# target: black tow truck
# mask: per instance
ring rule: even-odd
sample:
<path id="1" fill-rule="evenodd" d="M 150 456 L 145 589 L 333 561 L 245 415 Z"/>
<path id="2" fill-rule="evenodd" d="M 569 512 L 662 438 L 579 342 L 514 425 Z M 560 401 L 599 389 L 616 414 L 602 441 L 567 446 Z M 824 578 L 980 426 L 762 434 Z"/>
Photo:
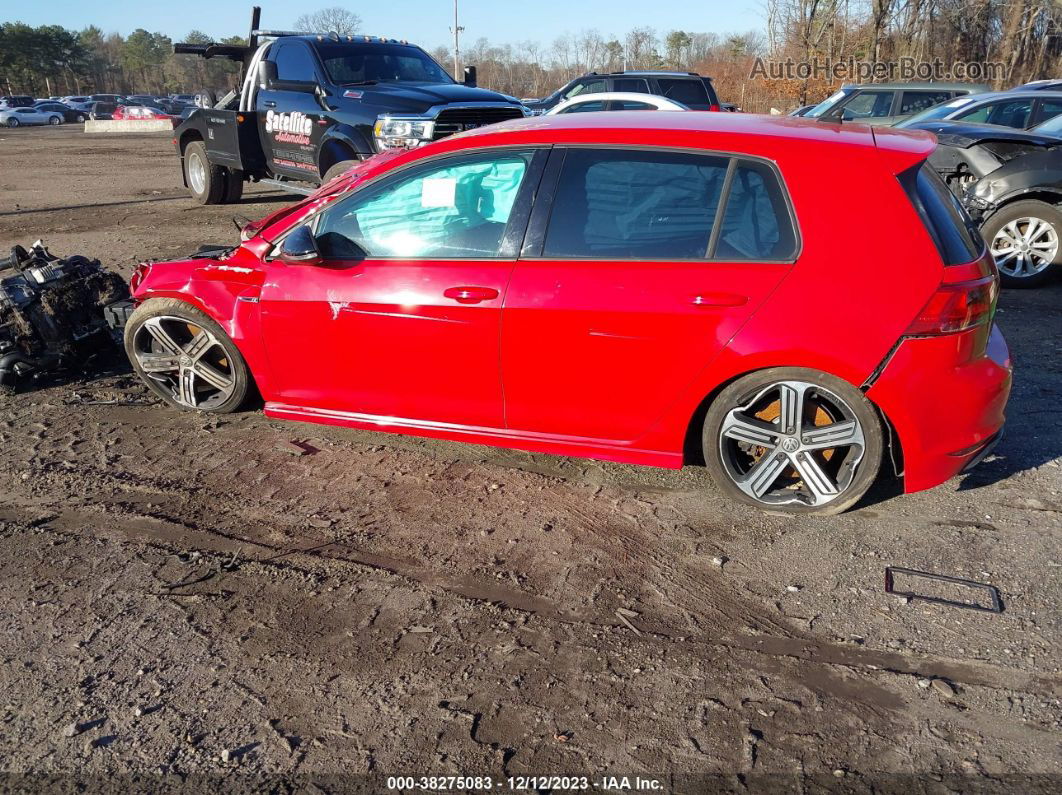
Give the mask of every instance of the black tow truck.
<path id="1" fill-rule="evenodd" d="M 530 114 L 517 99 L 476 87 L 475 67 L 466 67 L 463 83 L 458 83 L 422 49 L 405 41 L 361 35 L 309 34 L 259 29 L 260 7 L 254 7 L 247 46 L 175 44 L 174 53 L 226 58 L 242 63 L 237 88 L 216 102 L 200 93 L 197 108 L 175 130 L 174 143 L 181 160 L 184 183 L 201 204 L 233 203 L 241 198 L 244 181 L 264 182 L 304 195 L 352 166 L 355 162 L 387 149 L 413 147 L 462 131 Z"/>

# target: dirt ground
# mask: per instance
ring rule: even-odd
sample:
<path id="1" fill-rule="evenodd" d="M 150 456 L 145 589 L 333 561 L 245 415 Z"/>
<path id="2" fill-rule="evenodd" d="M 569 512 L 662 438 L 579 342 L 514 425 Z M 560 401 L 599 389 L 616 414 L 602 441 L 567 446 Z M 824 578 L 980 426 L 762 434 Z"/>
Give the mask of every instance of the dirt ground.
<path id="1" fill-rule="evenodd" d="M 1058 792 L 1062 778 L 1062 625 L 1062 281 L 1041 290 L 1004 293 L 999 318 L 1017 366 L 1007 435 L 995 455 L 971 474 L 924 493 L 906 496 L 884 483 L 857 509 L 837 518 L 787 520 L 723 501 L 699 466 L 673 472 L 267 420 L 257 410 L 217 419 L 162 408 L 122 367 L 0 401 L 0 789 L 176 789 L 387 790 L 389 776 L 413 776 L 412 787 L 559 790 L 582 784 L 521 777 L 586 776 L 588 789 L 618 791 L 639 776 L 669 791 Z M 253 189 L 239 207 L 199 207 L 183 191 L 169 137 L 103 137 L 62 128 L 0 131 L 0 247 L 43 237 L 55 253 L 97 256 L 126 275 L 139 259 L 176 257 L 202 243 L 235 241 L 232 214 L 259 217 L 290 197 Z M 882 588 L 887 564 L 931 571 L 998 585 L 1006 610 L 998 615 L 888 596 Z M 492 776 L 491 782 L 420 781 L 420 776 Z"/>

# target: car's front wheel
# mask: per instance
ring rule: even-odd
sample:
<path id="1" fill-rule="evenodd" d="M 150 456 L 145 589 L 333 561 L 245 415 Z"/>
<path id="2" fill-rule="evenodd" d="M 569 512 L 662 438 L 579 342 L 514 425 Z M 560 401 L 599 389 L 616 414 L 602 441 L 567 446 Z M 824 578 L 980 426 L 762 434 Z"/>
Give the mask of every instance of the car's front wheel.
<path id="1" fill-rule="evenodd" d="M 227 413 L 237 410 L 244 402 L 250 389 L 251 377 L 245 361 L 236 346 L 217 323 L 204 313 L 182 301 L 166 298 L 147 300 L 133 312 L 125 328 L 125 349 L 134 369 L 149 388 L 167 403 L 178 408 L 216 413 Z"/>
<path id="2" fill-rule="evenodd" d="M 18 127 L 20 124 L 19 120 L 15 118 L 10 118 L 7 122 L 7 126 L 13 128 Z"/>
<path id="3" fill-rule="evenodd" d="M 62 118 L 58 116 L 51 116 L 48 123 L 51 125 L 58 125 L 62 123 Z"/>
<path id="4" fill-rule="evenodd" d="M 840 513 L 857 503 L 871 486 L 880 471 L 884 442 L 883 426 L 873 406 L 860 391 L 838 377 L 805 368 L 772 368 L 743 376 L 722 390 L 710 406 L 704 422 L 702 441 L 707 468 L 718 486 L 735 500 L 773 512 L 828 515 Z"/>
<path id="5" fill-rule="evenodd" d="M 1022 200 L 1006 206 L 988 218 L 981 230 L 997 265 L 1003 286 L 1012 288 L 1035 287 L 1049 281 L 1062 263 L 1062 213 L 1057 206 L 1037 200 Z"/>
<path id="6" fill-rule="evenodd" d="M 76 118 L 76 123 L 85 123 L 86 121 L 86 116 L 83 114 L 78 114 Z"/>

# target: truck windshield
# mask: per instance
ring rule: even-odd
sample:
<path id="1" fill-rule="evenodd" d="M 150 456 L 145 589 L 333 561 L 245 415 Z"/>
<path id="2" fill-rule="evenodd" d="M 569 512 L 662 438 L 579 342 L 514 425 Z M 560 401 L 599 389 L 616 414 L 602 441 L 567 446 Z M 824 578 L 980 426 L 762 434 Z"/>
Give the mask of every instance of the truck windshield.
<path id="1" fill-rule="evenodd" d="M 323 42 L 315 45 L 331 80 L 338 85 L 379 82 L 455 83 L 451 76 L 423 51 L 413 46 L 366 43 L 335 43 Z"/>

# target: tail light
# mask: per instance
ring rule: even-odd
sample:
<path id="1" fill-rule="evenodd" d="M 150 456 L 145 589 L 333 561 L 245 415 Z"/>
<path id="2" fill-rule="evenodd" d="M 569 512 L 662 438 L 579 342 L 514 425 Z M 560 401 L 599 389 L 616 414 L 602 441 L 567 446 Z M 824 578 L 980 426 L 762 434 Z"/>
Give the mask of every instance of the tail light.
<path id="1" fill-rule="evenodd" d="M 978 326 L 990 324 L 994 314 L 999 289 L 997 276 L 993 274 L 975 280 L 949 284 L 942 284 L 930 299 L 906 332 L 906 336 L 928 336 L 958 333 Z"/>
<path id="2" fill-rule="evenodd" d="M 721 110 L 721 106 L 713 103 L 709 106 L 708 110 L 711 112 L 720 112 Z"/>

